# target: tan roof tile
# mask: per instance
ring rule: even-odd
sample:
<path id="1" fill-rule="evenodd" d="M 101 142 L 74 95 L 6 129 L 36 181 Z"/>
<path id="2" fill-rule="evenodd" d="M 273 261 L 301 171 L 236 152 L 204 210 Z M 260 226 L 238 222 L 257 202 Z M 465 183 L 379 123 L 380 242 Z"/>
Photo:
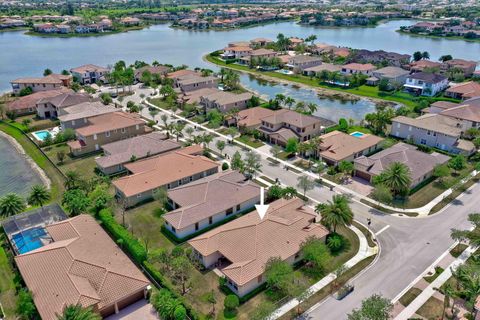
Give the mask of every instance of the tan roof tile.
<path id="1" fill-rule="evenodd" d="M 377 136 L 369 134 L 365 134 L 361 137 L 357 137 L 338 131 L 332 131 L 319 137 L 323 140 L 322 141 L 319 146 L 321 156 L 336 161 L 341 161 L 357 153 L 374 146 L 383 141 L 383 139 Z"/>
<path id="2" fill-rule="evenodd" d="M 133 126 L 145 124 L 145 122 L 141 119 L 139 115 L 130 113 L 120 112 L 114 112 L 100 115 L 89 118 L 89 125 L 87 126 L 76 129 L 77 133 L 83 136 L 89 136 L 94 134 L 106 132 L 107 131 L 116 130 Z"/>

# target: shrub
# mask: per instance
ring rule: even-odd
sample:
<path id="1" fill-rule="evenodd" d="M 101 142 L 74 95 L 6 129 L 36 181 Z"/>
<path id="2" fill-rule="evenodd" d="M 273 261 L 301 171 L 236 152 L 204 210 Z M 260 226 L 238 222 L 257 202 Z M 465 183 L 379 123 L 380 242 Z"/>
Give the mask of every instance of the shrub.
<path id="1" fill-rule="evenodd" d="M 183 320 L 187 318 L 187 314 L 186 309 L 182 306 L 177 306 L 175 309 L 174 314 L 174 316 L 173 314 L 175 320 Z"/>
<path id="2" fill-rule="evenodd" d="M 229 169 L 229 166 L 227 162 L 223 162 L 225 163 L 222 163 L 222 171 L 225 171 Z"/>
<path id="3" fill-rule="evenodd" d="M 224 300 L 224 307 L 228 310 L 235 310 L 239 305 L 239 299 L 236 295 L 232 294 L 228 295 L 227 295 Z"/>
<path id="4" fill-rule="evenodd" d="M 345 246 L 345 240 L 340 234 L 334 233 L 327 237 L 327 245 L 331 252 L 334 253 L 340 252 Z"/>
<path id="5" fill-rule="evenodd" d="M 115 221 L 110 209 L 104 209 L 99 212 L 98 217 L 101 221 L 104 228 L 117 240 L 122 239 L 124 247 L 136 262 L 140 264 L 145 261 L 147 257 L 147 253 L 145 249 L 125 228 Z"/>

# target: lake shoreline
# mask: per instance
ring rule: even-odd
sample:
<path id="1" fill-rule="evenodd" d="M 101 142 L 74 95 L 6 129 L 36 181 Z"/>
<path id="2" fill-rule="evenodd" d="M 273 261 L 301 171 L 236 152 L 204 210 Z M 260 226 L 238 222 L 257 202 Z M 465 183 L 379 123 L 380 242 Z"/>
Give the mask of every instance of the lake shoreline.
<path id="1" fill-rule="evenodd" d="M 2 131 L 0 131 L 0 136 L 5 138 L 14 148 L 18 153 L 24 157 L 30 166 L 38 175 L 42 181 L 45 186 L 49 189 L 51 188 L 51 181 L 46 174 L 30 156 L 28 156 L 22 146 L 12 137 L 6 133 Z"/>

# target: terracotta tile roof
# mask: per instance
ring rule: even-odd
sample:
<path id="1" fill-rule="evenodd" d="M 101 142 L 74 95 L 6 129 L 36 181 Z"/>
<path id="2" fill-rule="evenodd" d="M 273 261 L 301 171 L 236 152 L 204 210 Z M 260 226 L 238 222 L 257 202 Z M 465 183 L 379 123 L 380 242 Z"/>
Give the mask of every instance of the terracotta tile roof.
<path id="1" fill-rule="evenodd" d="M 84 307 L 97 306 L 99 310 L 135 293 L 149 285 L 149 281 L 144 276 L 90 215 L 81 215 L 46 227 L 46 231 L 53 237 L 53 242 L 33 251 L 14 257 L 24 280 L 32 294 L 34 301 L 43 320 L 57 320 L 56 313 L 61 313 L 65 305 L 80 303 Z"/>
<path id="2" fill-rule="evenodd" d="M 69 89 L 63 88 L 56 90 L 49 90 L 36 92 L 26 96 L 21 97 L 7 104 L 8 110 L 19 110 L 31 108 L 36 108 L 36 105 L 41 99 L 55 96 L 60 95 L 66 92 L 74 92 Z"/>
<path id="3" fill-rule="evenodd" d="M 92 98 L 86 94 L 82 94 L 71 92 L 66 93 L 62 93 L 61 95 L 57 95 L 43 98 L 38 101 L 38 104 L 44 104 L 49 103 L 53 105 L 58 108 L 63 108 L 78 104 L 85 102 L 89 102 Z"/>
<path id="4" fill-rule="evenodd" d="M 360 137 L 356 137 L 336 130 L 320 136 L 323 142 L 319 144 L 320 154 L 321 156 L 335 161 L 341 161 L 357 153 L 374 146 L 383 141 L 384 139 L 374 135 L 366 134 Z"/>
<path id="5" fill-rule="evenodd" d="M 59 84 L 61 85 L 63 83 L 62 80 L 66 80 L 71 78 L 71 75 L 50 74 L 50 75 L 44 77 L 38 78 L 21 78 L 11 81 L 11 83 L 16 83 L 20 84 L 21 83 L 25 84 L 38 83 L 43 84 L 41 83 L 48 84 Z"/>
<path id="6" fill-rule="evenodd" d="M 458 106 L 458 103 L 455 103 L 447 101 L 436 101 L 429 106 L 432 107 L 443 109 L 447 109 Z"/>
<path id="7" fill-rule="evenodd" d="M 77 133 L 83 136 L 89 136 L 98 133 L 102 133 L 107 131 L 116 130 L 133 126 L 145 124 L 145 122 L 141 119 L 139 115 L 135 114 L 122 112 L 118 111 L 119 112 L 114 112 L 100 115 L 89 118 L 89 125 L 87 126 L 76 129 Z"/>
<path id="8" fill-rule="evenodd" d="M 478 98 L 473 98 L 465 101 L 459 105 L 451 107 L 443 111 L 439 114 L 457 119 L 466 120 L 474 122 L 480 122 L 480 97 L 476 97 Z"/>
<path id="9" fill-rule="evenodd" d="M 94 101 L 92 102 L 85 102 L 77 104 L 61 109 L 60 113 L 61 115 L 57 118 L 62 122 L 80 119 L 93 117 L 99 115 L 118 111 L 118 109 L 112 106 L 107 106 L 102 103 L 98 101 Z"/>
<path id="10" fill-rule="evenodd" d="M 253 49 L 247 46 L 235 46 L 233 47 L 228 47 L 224 48 L 224 51 L 240 52 L 244 52 L 245 51 L 249 52 L 253 51 Z"/>
<path id="11" fill-rule="evenodd" d="M 315 124 L 320 124 L 322 121 L 322 119 L 312 116 L 305 115 L 292 110 L 284 109 L 276 110 L 273 115 L 265 117 L 261 120 L 274 124 L 286 123 L 300 128 Z"/>
<path id="12" fill-rule="evenodd" d="M 190 75 L 199 75 L 198 73 L 192 70 L 185 69 L 181 69 L 183 70 L 180 70 L 168 73 L 167 76 L 169 78 L 175 79 L 183 76 Z"/>
<path id="13" fill-rule="evenodd" d="M 366 71 L 375 70 L 376 68 L 373 64 L 367 63 L 368 64 L 355 63 L 352 63 L 344 65 L 343 64 L 342 68 L 354 70 L 361 71 Z"/>
<path id="14" fill-rule="evenodd" d="M 261 107 L 256 107 L 252 108 L 246 109 L 240 111 L 238 114 L 237 122 L 238 126 L 245 126 L 247 127 L 259 125 L 261 124 L 261 119 L 269 116 L 273 115 L 274 111 L 270 109 Z"/>
<path id="15" fill-rule="evenodd" d="M 221 106 L 238 102 L 242 102 L 250 99 L 253 95 L 252 93 L 248 92 L 246 92 L 238 94 L 233 93 L 224 91 L 220 91 L 201 97 L 203 98 L 216 103 Z"/>
<path id="16" fill-rule="evenodd" d="M 480 96 L 480 83 L 469 81 L 470 82 L 461 83 L 453 86 L 447 89 L 446 92 L 461 94 L 465 97 L 471 97 Z"/>
<path id="17" fill-rule="evenodd" d="M 181 98 L 187 103 L 190 104 L 195 104 L 200 102 L 200 100 L 201 96 L 205 96 L 216 93 L 220 92 L 220 90 L 216 88 L 204 88 L 196 90 L 193 91 L 185 92 Z"/>
<path id="18" fill-rule="evenodd" d="M 403 143 L 398 143 L 393 146 L 368 157 L 362 156 L 354 160 L 355 164 L 359 164 L 368 167 L 367 172 L 376 175 L 380 174 L 394 162 L 399 162 L 404 164 L 409 168 L 412 181 L 419 179 L 433 171 L 436 165 L 445 163 L 450 159 L 448 156 L 435 152 L 431 154 L 425 153 L 420 151 L 414 146 Z"/>
<path id="19" fill-rule="evenodd" d="M 163 186 L 181 179 L 187 177 L 212 169 L 218 168 L 219 164 L 203 156 L 198 156 L 186 154 L 180 151 L 176 151 L 168 154 L 150 158 L 140 161 L 130 163 L 124 166 L 133 174 L 129 176 L 123 177 L 113 181 L 113 185 L 121 191 L 127 197 Z"/>
<path id="20" fill-rule="evenodd" d="M 223 212 L 230 208 L 234 208 L 237 205 L 253 199 L 259 198 L 260 187 L 251 181 L 245 181 L 245 176 L 237 171 L 230 171 L 212 175 L 180 187 L 173 189 L 168 192 L 168 197 L 181 207 L 162 216 L 163 218 L 177 229 L 182 229 L 216 214 Z"/>
<path id="21" fill-rule="evenodd" d="M 317 215 L 311 208 L 303 206 L 303 201 L 297 198 L 287 200 L 281 199 L 271 203 L 267 213 L 263 220 L 260 220 L 258 213 L 255 211 L 188 241 L 190 245 L 204 257 L 217 252 L 233 263 L 221 270 L 225 275 L 239 285 L 245 284 L 263 274 L 266 262 L 273 257 L 279 257 L 283 260 L 294 255 L 299 251 L 301 243 L 309 236 L 315 236 L 322 239 L 329 233 L 323 226 L 313 223 Z"/>
<path id="22" fill-rule="evenodd" d="M 69 71 L 78 73 L 97 72 L 107 72 L 110 70 L 107 68 L 91 64 L 87 64 L 74 68 L 73 68 Z"/>
<path id="23" fill-rule="evenodd" d="M 102 148 L 104 150 L 105 156 L 99 157 L 95 161 L 99 167 L 106 168 L 129 162 L 133 154 L 138 160 L 149 156 L 153 156 L 180 148 L 181 144 L 171 140 L 166 140 L 166 136 L 160 132 L 153 132 L 145 135 L 142 135 L 127 139 L 103 145 Z"/>
<path id="24" fill-rule="evenodd" d="M 211 81 L 214 82 L 218 81 L 218 78 L 211 76 L 204 77 L 200 75 L 192 75 L 190 76 L 182 77 L 178 79 L 178 84 L 181 85 L 187 85 L 200 83 L 211 82 Z"/>

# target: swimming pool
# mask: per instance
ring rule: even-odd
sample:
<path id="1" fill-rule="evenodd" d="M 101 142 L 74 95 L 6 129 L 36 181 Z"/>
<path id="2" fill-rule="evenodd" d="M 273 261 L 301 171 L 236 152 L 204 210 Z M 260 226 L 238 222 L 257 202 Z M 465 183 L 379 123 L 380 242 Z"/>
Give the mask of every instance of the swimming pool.
<path id="1" fill-rule="evenodd" d="M 19 254 L 23 254 L 39 248 L 43 246 L 41 238 L 46 236 L 47 234 L 43 227 L 37 227 L 25 230 L 12 236 L 12 240 Z"/>
<path id="2" fill-rule="evenodd" d="M 356 131 L 356 132 L 351 133 L 350 135 L 356 137 L 358 137 L 359 138 L 364 136 L 364 133 Z"/>
<path id="3" fill-rule="evenodd" d="M 33 134 L 37 140 L 42 141 L 44 141 L 47 137 L 49 134 L 51 137 L 51 133 L 50 132 L 46 130 L 41 130 L 43 131 L 38 131 L 33 133 Z"/>
<path id="4" fill-rule="evenodd" d="M 294 73 L 293 72 L 289 70 L 281 69 L 282 70 L 278 70 L 275 72 L 281 73 L 286 75 L 290 75 Z"/>

